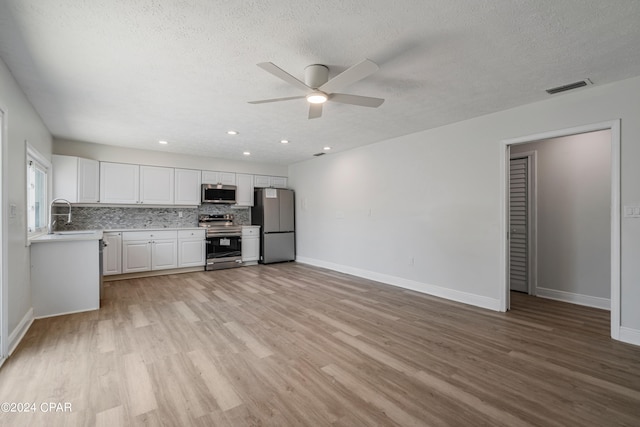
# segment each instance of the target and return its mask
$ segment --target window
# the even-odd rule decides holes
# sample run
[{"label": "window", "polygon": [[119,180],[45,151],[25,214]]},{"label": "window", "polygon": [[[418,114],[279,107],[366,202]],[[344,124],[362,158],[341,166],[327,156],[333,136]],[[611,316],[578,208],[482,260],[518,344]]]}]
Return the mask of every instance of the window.
[{"label": "window", "polygon": [[48,223],[48,175],[50,168],[50,163],[28,144],[27,149],[27,228],[28,236],[41,233],[46,231]]}]

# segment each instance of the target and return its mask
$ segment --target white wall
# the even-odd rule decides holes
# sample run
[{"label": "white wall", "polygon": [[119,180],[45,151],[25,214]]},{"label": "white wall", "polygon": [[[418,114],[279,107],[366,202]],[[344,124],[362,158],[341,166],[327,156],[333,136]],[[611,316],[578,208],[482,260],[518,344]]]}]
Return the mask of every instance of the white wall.
[{"label": "white wall", "polygon": [[546,290],[555,290],[583,296],[610,299],[610,213],[611,191],[611,131],[605,130],[511,146],[511,155],[531,151],[537,152],[537,241],[538,253],[537,286]]},{"label": "white wall", "polygon": [[[297,192],[297,252],[301,260],[385,279],[391,282],[497,309],[501,293],[500,284],[505,273],[501,268],[501,203],[500,176],[503,165],[500,161],[503,140],[621,118],[621,202],[625,204],[640,202],[640,171],[636,165],[640,159],[640,103],[636,100],[640,89],[640,77],[608,85],[595,86],[569,93],[550,96],[548,100],[351,150],[295,164],[289,167],[289,183]],[[621,324],[640,333],[640,252],[640,219],[621,218]]]},{"label": "white wall", "polygon": [[236,172],[262,175],[287,176],[288,171],[287,166],[252,162],[246,162],[173,153],[165,151],[156,151],[135,149],[131,148],[59,139],[54,139],[53,148],[53,154],[70,155],[102,161],[116,162],[195,169]]},{"label": "white wall", "polygon": [[31,309],[30,262],[29,248],[26,244],[26,171],[25,142],[27,141],[44,156],[50,159],[52,148],[52,138],[42,121],[20,89],[4,63],[0,59],[0,105],[6,114],[8,153],[8,167],[3,178],[8,181],[8,203],[17,205],[16,217],[9,216],[9,206],[2,206],[3,211],[8,217],[8,234],[2,238],[8,240],[8,262],[5,267],[8,271],[8,325],[9,337],[22,332],[17,329],[26,326],[24,322]]}]

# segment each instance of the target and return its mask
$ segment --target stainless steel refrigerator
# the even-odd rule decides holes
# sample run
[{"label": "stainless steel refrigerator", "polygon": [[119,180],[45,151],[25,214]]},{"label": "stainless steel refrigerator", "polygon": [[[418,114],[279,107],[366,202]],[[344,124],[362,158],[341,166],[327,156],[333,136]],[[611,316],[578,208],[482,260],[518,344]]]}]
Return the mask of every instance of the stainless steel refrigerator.
[{"label": "stainless steel refrigerator", "polygon": [[294,191],[289,189],[261,188],[254,191],[254,206],[251,211],[252,224],[260,226],[260,262],[265,264],[295,260],[295,244]]}]

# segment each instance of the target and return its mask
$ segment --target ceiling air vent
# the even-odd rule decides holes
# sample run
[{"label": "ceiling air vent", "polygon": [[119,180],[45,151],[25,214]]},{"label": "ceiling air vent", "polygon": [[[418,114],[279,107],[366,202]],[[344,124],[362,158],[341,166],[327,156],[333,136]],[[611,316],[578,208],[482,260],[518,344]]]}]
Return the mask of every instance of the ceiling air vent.
[{"label": "ceiling air vent", "polygon": [[550,94],[554,94],[575,89],[586,86],[592,84],[592,83],[589,79],[585,79],[585,80],[580,81],[561,86],[549,89],[545,91]]},{"label": "ceiling air vent", "polygon": [[312,155],[317,157],[327,154],[323,152],[318,152],[320,153],[316,153]]}]

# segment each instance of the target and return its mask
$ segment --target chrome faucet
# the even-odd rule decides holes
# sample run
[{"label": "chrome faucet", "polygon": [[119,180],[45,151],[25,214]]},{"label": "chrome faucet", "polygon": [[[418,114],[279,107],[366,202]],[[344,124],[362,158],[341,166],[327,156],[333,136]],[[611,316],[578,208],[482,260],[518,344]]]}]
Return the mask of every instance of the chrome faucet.
[{"label": "chrome faucet", "polygon": [[[71,204],[67,199],[58,198],[53,200],[50,204],[49,220],[48,229],[48,234],[53,234],[53,228],[57,221],[52,218],[55,216],[67,216],[67,224],[71,222]],[[65,214],[60,214],[58,213],[54,214],[53,211],[54,204],[59,202],[66,203],[68,207],[68,212]]]}]

